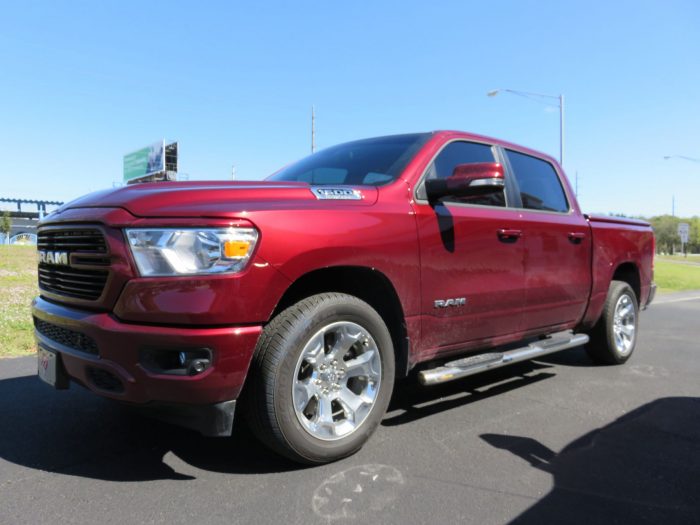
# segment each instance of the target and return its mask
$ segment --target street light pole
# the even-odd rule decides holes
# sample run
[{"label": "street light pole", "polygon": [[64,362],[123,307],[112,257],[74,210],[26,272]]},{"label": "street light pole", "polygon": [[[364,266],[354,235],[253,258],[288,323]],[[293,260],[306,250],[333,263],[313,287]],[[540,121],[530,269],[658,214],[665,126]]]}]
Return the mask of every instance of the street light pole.
[{"label": "street light pole", "polygon": [[562,166],[564,162],[565,136],[564,130],[565,126],[565,115],[564,96],[563,94],[555,95],[546,94],[514,90],[510,89],[499,89],[487,93],[487,96],[494,97],[501,91],[528,98],[538,97],[557,100],[558,104],[545,104],[552,107],[556,107],[559,109],[560,117],[560,150],[559,161]]}]

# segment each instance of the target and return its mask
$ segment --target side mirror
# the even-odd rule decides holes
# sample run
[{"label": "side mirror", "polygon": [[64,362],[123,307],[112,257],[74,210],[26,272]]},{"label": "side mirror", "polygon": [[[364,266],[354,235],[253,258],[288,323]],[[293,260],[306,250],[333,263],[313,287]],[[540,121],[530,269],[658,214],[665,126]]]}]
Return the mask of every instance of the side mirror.
[{"label": "side mirror", "polygon": [[443,179],[429,179],[425,181],[425,186],[427,198],[431,202],[447,196],[457,197],[476,196],[482,196],[502,192],[505,187],[505,181],[503,167],[498,163],[470,163],[457,165],[451,176]]}]

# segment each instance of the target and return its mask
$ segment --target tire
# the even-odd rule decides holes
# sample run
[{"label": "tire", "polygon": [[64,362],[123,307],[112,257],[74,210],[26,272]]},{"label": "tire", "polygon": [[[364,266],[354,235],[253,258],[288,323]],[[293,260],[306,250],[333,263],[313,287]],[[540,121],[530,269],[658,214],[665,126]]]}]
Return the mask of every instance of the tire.
[{"label": "tire", "polygon": [[588,354],[596,364],[612,365],[623,364],[630,358],[636,345],[638,329],[639,309],[636,295],[631,287],[626,282],[618,281],[611,281],[601,317],[590,332],[590,340],[586,348]]},{"label": "tire", "polygon": [[257,345],[249,374],[243,406],[248,424],[255,435],[272,450],[294,461],[305,464],[318,464],[330,462],[349,456],[361,448],[376,429],[386,411],[392,393],[394,380],[394,350],[390,334],[380,315],[368,304],[353,296],[339,293],[322,293],[302,300],[277,315],[265,328]]}]

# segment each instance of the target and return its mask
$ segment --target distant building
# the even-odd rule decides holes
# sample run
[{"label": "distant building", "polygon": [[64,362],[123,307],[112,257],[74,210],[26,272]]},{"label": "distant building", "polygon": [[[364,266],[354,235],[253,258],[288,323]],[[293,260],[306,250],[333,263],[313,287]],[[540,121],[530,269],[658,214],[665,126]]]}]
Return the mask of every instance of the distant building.
[{"label": "distant building", "polygon": [[[27,199],[17,199],[0,197],[0,203],[4,203],[2,214],[9,209],[12,224],[10,233],[7,238],[0,232],[0,243],[4,244],[11,243],[36,244],[37,224],[44,215],[63,204],[63,202],[55,201],[47,201]],[[26,205],[33,207],[37,211],[26,211]],[[12,207],[16,208],[13,210],[8,208]]]}]

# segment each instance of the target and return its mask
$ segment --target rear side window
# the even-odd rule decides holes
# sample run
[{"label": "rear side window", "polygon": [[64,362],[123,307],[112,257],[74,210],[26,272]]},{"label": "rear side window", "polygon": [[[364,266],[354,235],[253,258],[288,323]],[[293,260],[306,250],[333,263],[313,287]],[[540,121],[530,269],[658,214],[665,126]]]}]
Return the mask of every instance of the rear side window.
[{"label": "rear side window", "polygon": [[[443,179],[451,176],[456,166],[471,163],[496,162],[491,146],[484,144],[462,141],[454,141],[445,146],[428,168],[426,179]],[[456,202],[466,204],[473,204],[495,206],[505,206],[505,194],[501,192],[486,196],[455,197],[447,198],[443,202]],[[425,187],[422,185],[417,194],[419,198],[426,199]]]},{"label": "rear side window", "polygon": [[568,212],[569,206],[562,185],[554,168],[550,163],[532,156],[506,149],[506,154],[518,184],[523,207],[529,209],[557,212]]}]

